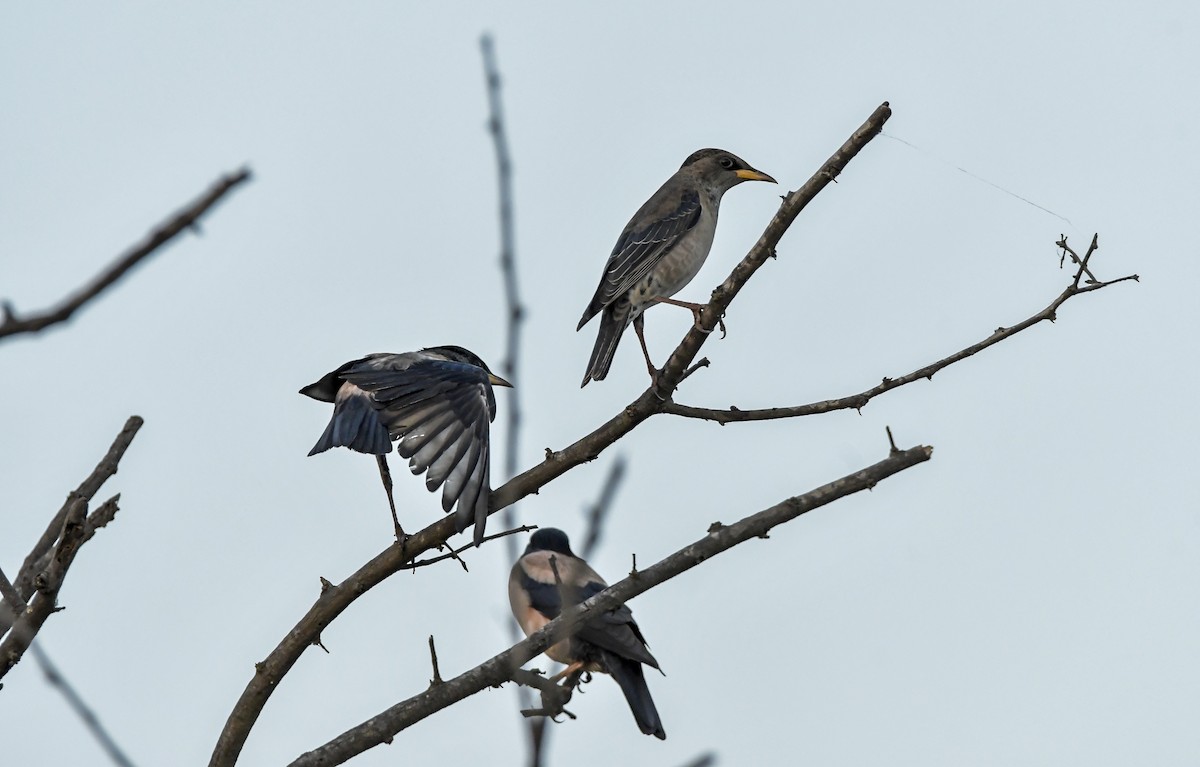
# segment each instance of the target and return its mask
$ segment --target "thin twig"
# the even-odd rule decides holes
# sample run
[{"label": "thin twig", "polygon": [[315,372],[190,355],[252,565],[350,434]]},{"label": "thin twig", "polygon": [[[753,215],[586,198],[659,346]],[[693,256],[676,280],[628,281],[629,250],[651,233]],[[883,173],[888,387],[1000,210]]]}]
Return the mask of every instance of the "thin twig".
[{"label": "thin twig", "polygon": [[556,717],[561,714],[573,719],[577,717],[563,707],[571,700],[574,690],[574,685],[560,685],[538,673],[520,668],[512,669],[511,680],[525,688],[531,688],[536,689],[540,692],[542,704],[540,708],[530,708],[522,709],[520,713],[527,718],[542,717],[557,721]]},{"label": "thin twig", "polygon": [[[504,377],[515,386],[506,403],[507,423],[504,457],[504,479],[509,480],[517,473],[522,418],[519,371],[522,324],[525,316],[525,308],[520,299],[516,258],[513,176],[502,97],[502,79],[496,57],[494,41],[490,34],[483,34],[480,40],[489,109],[488,129],[492,138],[497,167],[498,209],[500,241],[500,263],[506,303],[506,349],[502,367]],[[529,720],[529,767],[541,767],[544,748],[544,721]],[[517,505],[513,504],[504,509],[501,523],[504,528],[515,528],[518,520]],[[505,543],[506,561],[514,562],[519,553],[516,538],[508,538]],[[525,710],[533,703],[525,688],[518,688],[519,705]],[[506,621],[511,642],[517,641],[520,635],[514,622]]]},{"label": "thin twig", "polygon": [[[1073,262],[1081,267],[1080,273],[1086,273],[1090,282],[1099,282],[1087,268],[1083,260],[1077,254],[1074,250],[1067,245],[1067,239],[1066,235],[1060,235],[1060,239],[1056,244],[1063,252],[1060,261],[1060,268],[1064,265],[1066,255],[1070,255]],[[1092,241],[1093,249],[1096,243],[1096,237],[1094,236]]]},{"label": "thin twig", "polygon": [[638,577],[624,579],[578,605],[569,606],[555,619],[523,641],[434,689],[423,692],[391,707],[292,762],[292,767],[330,767],[341,764],[372,747],[389,741],[398,733],[431,715],[473,694],[513,679],[522,665],[566,637],[591,617],[613,608],[741,543],[761,537],[775,527],[847,495],[874,487],[886,478],[931,459],[932,447],[918,446],[890,456],[882,461],[802,495],[790,498],[728,526],[723,526],[639,573]]},{"label": "thin twig", "polygon": [[[650,388],[601,426],[561,451],[548,451],[544,460],[495,489],[490,496],[489,513],[495,513],[530,495],[572,468],[593,459],[640,424],[659,412],[719,318],[744,284],[769,257],[772,250],[798,214],[876,136],[892,112],[886,102],[878,108],[799,190],[790,193],[756,244],[715,292],[702,319],[703,329],[693,325],[661,371],[657,386]],[[233,707],[214,747],[209,767],[232,767],[267,701],[313,638],[361,595],[406,566],[418,556],[439,546],[457,532],[455,519],[449,515],[410,536],[402,545],[392,544],[340,584],[324,593],[260,664],[255,665],[255,673]]]},{"label": "thin twig", "polygon": [[931,380],[934,374],[951,365],[974,355],[1043,321],[1055,322],[1058,309],[1070,298],[1125,281],[1140,281],[1139,276],[1135,274],[1104,282],[1094,282],[1080,286],[1080,279],[1087,271],[1087,262],[1095,248],[1095,238],[1092,247],[1080,262],[1080,267],[1071,284],[1042,310],[1010,327],[999,327],[983,340],[935,362],[896,378],[885,377],[879,385],[857,394],[797,406],[747,410],[732,406],[726,410],[695,407],[669,401],[663,405],[662,411],[677,416],[715,421],[720,424],[800,417],[847,409],[861,409],[877,396],[922,379]]},{"label": "thin twig", "polygon": [[184,231],[194,228],[199,218],[203,215],[231,190],[252,177],[249,168],[243,168],[216,181],[207,192],[155,228],[142,242],[126,251],[90,282],[52,308],[23,317],[18,317],[10,302],[3,303],[3,314],[0,318],[0,338],[21,334],[38,332],[50,326],[68,321],[76,312],[118,281],[136,265]]},{"label": "thin twig", "polygon": [[30,648],[31,653],[40,667],[48,683],[62,694],[73,711],[84,723],[87,728],[100,744],[113,763],[121,767],[134,767],[134,763],[124,752],[100,722],[98,716],[84,701],[74,688],[52,662],[41,646],[39,642],[33,642]]},{"label": "thin twig", "polygon": [[428,641],[431,657],[431,661],[433,674],[433,678],[430,682],[431,687],[443,684],[444,682],[440,674],[436,649],[435,645],[434,636],[430,634]]},{"label": "thin twig", "polygon": [[611,465],[596,502],[587,511],[587,527],[581,550],[581,557],[586,560],[591,558],[602,537],[604,525],[625,472],[626,460],[623,455],[618,455]]},{"label": "thin twig", "polygon": [[[497,168],[500,244],[499,260],[504,288],[507,321],[506,350],[502,365],[503,376],[514,385],[514,392],[506,400],[507,425],[504,458],[504,476],[506,480],[517,474],[521,417],[519,390],[519,370],[521,330],[525,309],[520,300],[516,262],[512,167],[511,155],[509,151],[501,91],[502,80],[497,64],[493,39],[489,34],[484,34],[480,40],[489,107],[488,129],[493,142]],[[516,506],[506,508],[502,523],[505,528],[516,527]],[[509,541],[506,547],[509,562],[516,559],[515,542]]]},{"label": "thin twig", "polygon": [[[438,556],[416,561],[406,565],[404,569],[415,570],[448,559],[459,559],[458,555],[470,549],[477,548],[473,542]],[[537,529],[537,525],[524,525],[519,527],[488,535],[482,539],[480,543],[506,537],[521,533],[530,532]],[[463,568],[466,569],[465,562]]]}]

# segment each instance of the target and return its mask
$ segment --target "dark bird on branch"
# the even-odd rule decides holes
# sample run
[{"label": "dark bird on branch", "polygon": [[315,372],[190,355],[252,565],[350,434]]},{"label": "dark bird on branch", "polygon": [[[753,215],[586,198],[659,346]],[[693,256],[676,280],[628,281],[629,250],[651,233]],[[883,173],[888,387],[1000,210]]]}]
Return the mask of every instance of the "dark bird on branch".
[{"label": "dark bird on branch", "polygon": [[396,439],[398,453],[408,460],[413,474],[426,473],[426,486],[432,492],[445,483],[441,504],[447,513],[457,501],[457,531],[464,532],[474,519],[474,541],[477,546],[484,535],[490,491],[489,424],[497,414],[492,385],[510,387],[510,383],[492,373],[477,355],[459,346],[439,346],[401,354],[377,353],[347,363],[300,390],[301,394],[335,405],[331,420],[309,456],[343,445],[358,452],[376,455],[394,521],[397,538],[403,541],[404,533],[397,517],[386,456]]},{"label": "dark bird on branch", "polygon": [[[621,688],[641,732],[665,740],[666,735],[643,673],[643,663],[659,670],[659,664],[648,650],[643,636],[628,607],[622,604],[587,620],[571,636],[546,649],[546,655],[568,667],[554,678],[575,677],[585,672],[603,672],[612,676]],[[587,563],[572,552],[567,535],[556,528],[541,528],[533,533],[523,555],[512,568],[509,583],[510,608],[527,637],[540,629],[567,607],[580,603],[604,589],[608,585]]]},{"label": "dark bird on branch", "polygon": [[672,296],[689,283],[701,268],[712,246],[722,194],[746,180],[775,182],[774,178],[755,169],[730,152],[709,148],[694,152],[631,219],[620,236],[606,264],[598,288],[577,327],[577,331],[602,311],[600,330],[581,386],[606,377],[622,333],[633,322],[652,379],[657,380],[657,372],[647,352],[643,331],[643,311],[655,303],[667,303],[691,309],[698,324],[703,305],[673,300]]}]

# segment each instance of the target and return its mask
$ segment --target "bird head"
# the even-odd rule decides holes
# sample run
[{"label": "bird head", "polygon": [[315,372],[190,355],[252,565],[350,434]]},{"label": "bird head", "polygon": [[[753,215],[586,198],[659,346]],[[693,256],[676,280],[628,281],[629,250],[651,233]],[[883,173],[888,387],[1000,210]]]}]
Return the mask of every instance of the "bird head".
[{"label": "bird head", "polygon": [[561,529],[547,527],[536,530],[531,536],[525,552],[526,554],[537,551],[548,551],[572,557],[576,556],[571,550],[568,536]]},{"label": "bird head", "polygon": [[680,169],[690,169],[698,175],[707,186],[722,193],[744,181],[762,181],[777,183],[774,178],[754,168],[737,156],[727,151],[713,148],[706,148],[695,152],[687,158]]},{"label": "bird head", "polygon": [[453,362],[469,364],[480,368],[486,372],[490,383],[496,386],[512,387],[511,383],[500,377],[493,374],[484,361],[472,352],[460,346],[448,345],[421,349],[424,353]]}]

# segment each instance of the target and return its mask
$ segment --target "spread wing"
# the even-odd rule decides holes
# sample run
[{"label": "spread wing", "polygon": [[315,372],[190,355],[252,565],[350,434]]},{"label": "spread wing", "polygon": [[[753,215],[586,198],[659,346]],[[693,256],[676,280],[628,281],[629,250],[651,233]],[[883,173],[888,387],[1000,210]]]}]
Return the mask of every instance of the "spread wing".
[{"label": "spread wing", "polygon": [[628,292],[656,266],[686,232],[693,228],[699,220],[701,213],[700,194],[694,189],[687,189],[677,196],[664,196],[663,187],[635,215],[618,240],[610,256],[595,295],[579,324],[579,328],[614,300]]},{"label": "spread wing", "polygon": [[442,504],[446,512],[458,503],[457,517],[459,530],[465,530],[475,519],[477,543],[482,536],[482,523],[486,518],[490,485],[489,425],[495,414],[495,400],[485,371],[473,365],[443,360],[419,358],[403,360],[408,364],[400,369],[388,366],[364,366],[341,373],[342,378],[369,393],[391,437],[399,440],[397,451],[408,460],[413,474],[425,473],[427,489],[433,491],[444,484]]}]

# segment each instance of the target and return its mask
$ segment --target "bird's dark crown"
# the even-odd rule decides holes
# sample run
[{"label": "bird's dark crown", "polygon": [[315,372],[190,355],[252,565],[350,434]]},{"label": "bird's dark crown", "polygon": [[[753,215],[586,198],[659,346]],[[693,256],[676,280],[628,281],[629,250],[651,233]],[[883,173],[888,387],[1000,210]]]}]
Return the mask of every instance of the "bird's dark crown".
[{"label": "bird's dark crown", "polygon": [[684,162],[681,167],[687,167],[707,158],[714,157],[720,157],[722,161],[720,166],[727,170],[734,171],[741,169],[747,169],[750,167],[742,160],[728,151],[714,148],[706,148],[697,151],[690,155]]},{"label": "bird's dark crown", "polygon": [[439,355],[449,360],[473,365],[478,367],[491,374],[491,372],[487,365],[476,355],[472,352],[462,347],[453,345],[430,347],[422,349],[422,351]]},{"label": "bird's dark crown", "polygon": [[537,551],[549,551],[569,556],[576,556],[571,550],[568,536],[558,528],[539,528],[531,536],[526,549],[526,553]]}]

